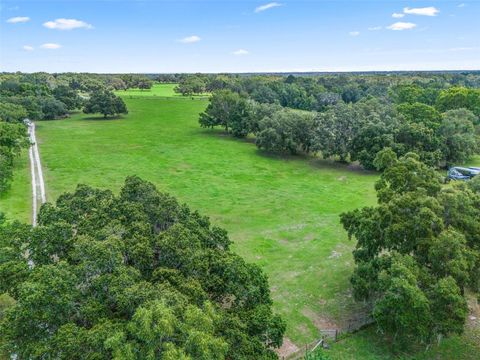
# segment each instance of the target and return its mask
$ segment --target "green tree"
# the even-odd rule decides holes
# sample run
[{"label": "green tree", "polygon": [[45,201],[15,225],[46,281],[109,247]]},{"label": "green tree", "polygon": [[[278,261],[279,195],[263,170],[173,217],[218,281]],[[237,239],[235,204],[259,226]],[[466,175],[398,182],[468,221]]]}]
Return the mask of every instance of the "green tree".
[{"label": "green tree", "polygon": [[419,123],[424,125],[429,128],[434,129],[438,128],[442,120],[441,115],[434,107],[422,103],[417,102],[413,103],[402,103],[396,107],[397,111],[404,116],[405,120],[411,123]]},{"label": "green tree", "polygon": [[452,188],[442,189],[440,179],[434,170],[419,162],[417,155],[411,154],[396,160],[388,155],[389,149],[378,154],[378,161],[389,158],[381,164],[387,166],[376,185],[379,206],[360,209],[340,215],[342,223],[350,236],[355,236],[357,244],[353,253],[356,266],[351,280],[356,300],[371,300],[373,307],[372,314],[379,328],[393,344],[404,347],[419,342],[430,342],[445,336],[463,331],[467,310],[464,294],[466,287],[477,293],[479,289],[480,249],[478,245],[480,231],[477,219],[480,215],[480,194],[472,192],[468,185],[460,184]]},{"label": "green tree", "polygon": [[464,87],[455,86],[448,89],[444,90],[439,94],[436,105],[439,110],[443,112],[450,110],[464,108],[469,110],[473,112],[476,116],[480,116],[480,89],[471,89]]},{"label": "green tree", "polygon": [[68,112],[67,107],[63,102],[51,97],[45,97],[40,99],[40,103],[42,115],[42,120],[48,120],[60,118],[66,116]]},{"label": "green tree", "polygon": [[0,193],[4,192],[8,187],[13,174],[13,161],[20,153],[22,149],[28,147],[29,143],[25,124],[13,123],[8,123],[0,120]]},{"label": "green tree", "polygon": [[206,83],[205,79],[197,75],[190,75],[192,76],[187,76],[175,87],[174,91],[179,93],[185,96],[190,96],[196,94],[203,94],[206,90]]},{"label": "green tree", "polygon": [[210,100],[209,104],[204,112],[200,115],[199,122],[202,127],[208,128],[212,128],[216,126],[221,126],[228,132],[237,137],[245,137],[254,130],[255,126],[251,123],[253,119],[251,115],[253,108],[252,109],[253,104],[247,100],[247,98],[235,92],[228,90],[221,90],[214,93]]},{"label": "green tree", "polygon": [[476,133],[474,124],[476,120],[475,116],[471,111],[464,109],[458,109],[454,110],[450,110],[443,114],[443,117],[441,125],[438,131],[444,145],[442,149],[447,165],[452,165],[456,162],[464,162],[479,150],[480,140]]},{"label": "green tree", "polygon": [[0,102],[0,121],[10,122],[13,123],[18,122],[22,122],[27,116],[27,112],[23,106],[12,103],[4,102]]},{"label": "green tree", "polygon": [[272,114],[263,118],[259,124],[259,131],[256,138],[256,145],[261,149],[268,151],[274,152],[295,154],[299,152],[303,152],[307,153],[311,150],[313,142],[312,136],[314,124],[314,119],[315,115],[313,113],[296,110],[281,110],[272,113]]},{"label": "green tree", "polygon": [[88,114],[97,113],[103,114],[105,119],[108,116],[114,116],[120,114],[127,114],[128,112],[125,102],[119,97],[115,95],[109,91],[97,91],[92,93],[90,97],[86,102],[83,111]]},{"label": "green tree", "polygon": [[318,114],[315,121],[314,138],[314,143],[313,150],[321,152],[323,157],[327,158],[336,156],[343,162],[348,159],[352,142],[358,130],[359,124],[357,112],[353,106],[340,103],[335,106],[330,108],[326,111]]},{"label": "green tree", "polygon": [[397,256],[395,253],[392,257],[392,263],[390,267],[379,274],[379,281],[380,285],[378,290],[382,293],[377,300],[373,312],[373,316],[379,327],[383,332],[389,335],[396,344],[407,346],[412,343],[429,341],[431,338],[432,318],[430,304],[426,296],[417,283],[417,276],[414,262],[408,257]]},{"label": "green tree", "polygon": [[140,79],[137,84],[138,88],[142,90],[146,90],[151,89],[153,85],[153,81],[152,81],[147,78],[142,78],[144,79]]},{"label": "green tree", "polygon": [[21,358],[38,359],[46,358],[67,359],[200,359],[275,359],[276,355],[273,350],[281,345],[286,324],[273,311],[267,278],[259,267],[248,263],[231,251],[226,231],[211,225],[209,219],[183,205],[167,194],[158,192],[152,184],[130,176],[117,197],[112,192],[79,185],[75,192],[61,195],[54,206],[50,204],[42,205],[36,228],[16,222],[0,224],[0,291],[11,295],[15,303],[6,310],[0,324],[0,336],[6,351]]},{"label": "green tree", "polygon": [[53,90],[53,94],[55,98],[65,104],[67,110],[71,111],[80,108],[82,104],[82,99],[75,90],[72,89],[68,86],[62,85],[57,87]]}]

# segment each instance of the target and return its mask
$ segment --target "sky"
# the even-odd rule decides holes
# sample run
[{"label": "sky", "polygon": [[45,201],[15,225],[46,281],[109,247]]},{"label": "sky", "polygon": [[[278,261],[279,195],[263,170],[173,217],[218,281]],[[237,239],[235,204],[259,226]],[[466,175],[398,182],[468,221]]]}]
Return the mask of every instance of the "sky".
[{"label": "sky", "polygon": [[250,72],[371,71],[409,70],[480,70],[480,1],[451,1],[341,0],[279,1],[123,0],[0,0],[0,71],[94,72],[103,73]]}]

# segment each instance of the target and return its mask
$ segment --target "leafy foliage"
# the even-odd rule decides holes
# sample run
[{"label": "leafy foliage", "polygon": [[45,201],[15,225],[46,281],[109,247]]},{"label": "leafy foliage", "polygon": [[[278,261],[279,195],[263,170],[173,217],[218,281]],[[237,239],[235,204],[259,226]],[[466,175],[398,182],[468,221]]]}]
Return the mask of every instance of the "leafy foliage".
[{"label": "leafy foliage", "polygon": [[[306,153],[317,153],[326,158],[332,158],[342,162],[357,161],[367,169],[375,170],[374,159],[379,151],[389,148],[399,157],[411,152],[418,154],[421,161],[432,167],[442,167],[465,161],[478,151],[480,142],[480,123],[474,112],[460,107],[466,107],[474,111],[476,106],[469,103],[476,90],[464,88],[440,90],[435,87],[426,88],[415,85],[390,86],[389,97],[375,96],[363,96],[366,90],[357,85],[346,82],[337,88],[335,93],[305,79],[291,76],[281,82],[272,80],[267,77],[253,77],[236,84],[222,82],[222,90],[215,91],[206,110],[200,117],[200,125],[204,127],[222,126],[228,132],[237,137],[244,137],[252,134],[257,137],[256,144],[260,148],[275,152]],[[283,111],[287,108],[313,110],[301,116],[293,111]],[[465,93],[468,100],[451,100],[452,94]],[[297,140],[300,127],[303,127],[301,141]],[[303,122],[305,118],[314,119]]]},{"label": "leafy foliage", "polygon": [[10,294],[16,303],[6,311],[0,329],[7,350],[23,358],[53,358],[184,359],[272,359],[277,357],[271,349],[281,345],[285,325],[279,316],[273,314],[267,279],[259,267],[246,263],[229,249],[230,242],[224,230],[211,225],[208,219],[180,204],[168,194],[159,193],[153,185],[136,177],[129,177],[118,197],[109,192],[79,185],[75,192],[61,196],[55,206],[48,204],[42,206],[39,216],[39,226],[35,228],[18,223],[4,224],[0,227],[0,291]]},{"label": "leafy foliage", "polygon": [[27,147],[29,143],[25,125],[20,123],[11,123],[0,121],[0,193],[4,192],[8,187],[13,174],[13,162],[15,157],[19,156],[22,149]]},{"label": "leafy foliage", "polygon": [[86,102],[83,111],[88,114],[93,114],[98,113],[103,114],[105,118],[108,116],[112,116],[120,114],[128,114],[127,108],[125,103],[122,99],[111,92],[104,90],[100,90],[92,93],[90,97]]},{"label": "leafy foliage", "polygon": [[386,168],[376,185],[379,205],[342,214],[341,221],[349,236],[353,236],[358,240],[354,255],[356,267],[351,279],[356,299],[373,301],[373,316],[379,328],[397,345],[403,346],[417,342],[431,342],[439,336],[447,336],[453,333],[462,333],[467,311],[464,293],[466,288],[479,292],[478,275],[480,267],[479,229],[477,220],[480,215],[480,193],[469,185],[461,184],[449,189],[442,189],[440,180],[435,171],[419,161],[417,155],[409,154],[399,159],[392,157],[391,150],[379,153],[375,163]]}]

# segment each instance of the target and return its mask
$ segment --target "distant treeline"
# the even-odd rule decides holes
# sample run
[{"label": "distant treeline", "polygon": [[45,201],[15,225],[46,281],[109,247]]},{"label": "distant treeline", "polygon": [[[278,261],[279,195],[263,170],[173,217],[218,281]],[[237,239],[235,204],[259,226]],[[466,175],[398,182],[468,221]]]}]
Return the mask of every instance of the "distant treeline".
[{"label": "distant treeline", "polygon": [[255,134],[257,147],[269,151],[295,153],[317,153],[326,158],[333,158],[343,161],[359,161],[366,169],[375,169],[373,162],[377,152],[385,148],[391,148],[399,157],[411,152],[417,153],[422,161],[431,166],[440,167],[464,161],[479,150],[480,78],[478,74],[445,73],[425,76],[385,75],[365,75],[304,77],[241,77],[225,78],[220,76],[210,82],[216,89],[205,112],[200,117],[200,124],[204,127],[220,126],[237,138]]}]

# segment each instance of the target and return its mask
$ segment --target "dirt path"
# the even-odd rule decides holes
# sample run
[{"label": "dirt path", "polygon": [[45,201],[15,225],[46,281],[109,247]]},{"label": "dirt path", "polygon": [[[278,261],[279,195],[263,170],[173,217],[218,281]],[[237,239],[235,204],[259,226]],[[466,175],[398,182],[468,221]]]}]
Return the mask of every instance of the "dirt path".
[{"label": "dirt path", "polygon": [[46,202],[46,198],[45,187],[42,168],[40,158],[37,141],[36,142],[35,125],[32,121],[27,120],[25,121],[28,126],[28,131],[30,139],[31,145],[29,149],[29,154],[31,173],[32,195],[32,223],[35,227],[37,223],[37,216],[39,205],[40,205]]}]

